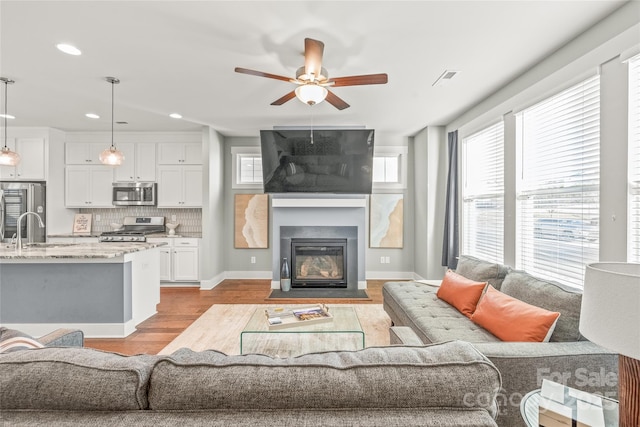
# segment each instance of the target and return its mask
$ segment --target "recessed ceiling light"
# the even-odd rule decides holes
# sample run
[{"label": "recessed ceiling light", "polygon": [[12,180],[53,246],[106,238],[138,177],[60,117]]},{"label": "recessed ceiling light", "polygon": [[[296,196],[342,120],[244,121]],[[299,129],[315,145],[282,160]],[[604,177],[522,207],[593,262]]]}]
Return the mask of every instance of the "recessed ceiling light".
[{"label": "recessed ceiling light", "polygon": [[61,43],[56,45],[57,48],[61,51],[68,54],[76,56],[81,55],[82,52],[77,48],[74,46],[67,44]]},{"label": "recessed ceiling light", "polygon": [[92,113],[88,113],[86,114],[85,115],[85,116],[92,119],[96,119],[100,118],[100,116],[96,114]]},{"label": "recessed ceiling light", "polygon": [[182,117],[182,115],[178,113],[171,113],[169,116],[172,118],[177,119],[181,119]]},{"label": "recessed ceiling light", "polygon": [[4,118],[6,117],[8,119],[15,119],[15,116],[8,114],[0,114],[0,118]]}]

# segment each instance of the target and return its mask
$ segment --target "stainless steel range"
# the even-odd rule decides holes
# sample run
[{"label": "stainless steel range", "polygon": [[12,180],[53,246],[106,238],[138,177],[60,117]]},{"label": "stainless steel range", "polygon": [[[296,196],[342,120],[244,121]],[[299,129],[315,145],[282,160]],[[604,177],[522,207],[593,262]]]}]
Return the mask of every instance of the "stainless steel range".
[{"label": "stainless steel range", "polygon": [[123,220],[123,228],[117,231],[103,232],[99,238],[99,242],[146,242],[146,235],[156,233],[161,233],[165,231],[165,217],[125,217]]}]

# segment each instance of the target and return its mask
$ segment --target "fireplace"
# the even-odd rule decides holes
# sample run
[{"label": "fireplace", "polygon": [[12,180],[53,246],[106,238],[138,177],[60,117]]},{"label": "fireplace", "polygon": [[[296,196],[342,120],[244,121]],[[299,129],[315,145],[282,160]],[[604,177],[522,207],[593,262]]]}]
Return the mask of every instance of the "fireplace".
[{"label": "fireplace", "polygon": [[347,288],[347,239],[325,239],[321,238],[309,239],[292,238],[291,243],[291,263],[292,269],[291,284],[292,288],[324,287]]},{"label": "fireplace", "polygon": [[322,287],[329,292],[349,292],[358,290],[358,243],[358,227],[352,226],[280,226],[279,231],[280,237],[279,266],[285,257],[290,264],[291,274],[291,288],[300,291],[322,291]]}]

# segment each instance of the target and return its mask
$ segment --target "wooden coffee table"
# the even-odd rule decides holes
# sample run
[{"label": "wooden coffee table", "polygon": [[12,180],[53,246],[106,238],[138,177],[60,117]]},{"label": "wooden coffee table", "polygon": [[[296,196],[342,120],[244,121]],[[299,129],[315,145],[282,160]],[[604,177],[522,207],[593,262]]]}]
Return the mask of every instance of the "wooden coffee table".
[{"label": "wooden coffee table", "polygon": [[291,357],[313,352],[341,350],[357,350],[365,348],[365,335],[354,308],[350,306],[331,306],[329,310],[333,317],[333,321],[324,323],[304,324],[284,329],[269,330],[264,311],[268,308],[276,308],[266,306],[257,308],[240,334],[240,354],[257,353],[278,357]]}]

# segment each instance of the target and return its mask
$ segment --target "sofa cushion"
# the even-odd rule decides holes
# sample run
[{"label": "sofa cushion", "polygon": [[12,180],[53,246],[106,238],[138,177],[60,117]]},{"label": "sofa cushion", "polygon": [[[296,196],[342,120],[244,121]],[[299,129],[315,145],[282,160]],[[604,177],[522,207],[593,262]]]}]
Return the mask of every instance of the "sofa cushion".
[{"label": "sofa cushion", "polygon": [[[468,342],[453,341],[424,347],[373,347],[358,351],[342,351],[306,354],[298,357],[282,359],[261,355],[228,356],[215,351],[194,352],[188,349],[179,350],[157,364],[152,374],[149,391],[150,408],[156,410],[202,410],[229,409],[234,410],[253,409],[290,410],[374,408],[424,408],[437,407],[470,410],[480,407],[495,415],[495,394],[500,387],[499,373],[491,363]],[[468,395],[482,393],[487,399],[468,399]]]},{"label": "sofa cushion", "polygon": [[492,342],[499,341],[499,339],[471,321],[471,320],[447,303],[439,299],[436,294],[438,287],[418,282],[388,282],[383,285],[383,306],[396,326],[408,326],[412,328],[424,343],[431,343],[447,341],[454,339],[458,339],[474,343],[479,342]]},{"label": "sofa cushion", "polygon": [[158,357],[145,355],[127,356],[85,348],[43,348],[31,350],[0,354],[0,409],[65,410],[85,410],[96,411],[145,409],[148,405],[146,392],[152,368]]},{"label": "sofa cushion", "polygon": [[475,281],[480,282],[487,282],[495,288],[495,289],[500,290],[504,279],[510,269],[506,266],[501,264],[489,262],[467,255],[460,255],[456,269],[456,273]]},{"label": "sofa cushion", "polygon": [[567,287],[559,283],[537,278],[525,272],[513,270],[509,272],[502,285],[501,292],[532,305],[543,308],[547,310],[561,313],[550,341],[554,342],[558,341],[564,342],[580,340],[579,324],[582,294],[579,290]]},{"label": "sofa cushion", "polygon": [[471,317],[472,321],[483,327],[503,341],[516,342],[547,342],[561,313],[550,311],[531,305],[500,292],[489,285],[488,289],[479,302],[476,310]]},{"label": "sofa cushion", "polygon": [[476,308],[476,306],[487,284],[486,282],[477,282],[448,270],[445,275],[439,288],[436,294],[439,298],[455,307],[461,313],[470,318]]}]

